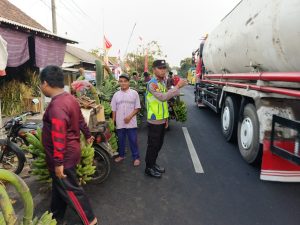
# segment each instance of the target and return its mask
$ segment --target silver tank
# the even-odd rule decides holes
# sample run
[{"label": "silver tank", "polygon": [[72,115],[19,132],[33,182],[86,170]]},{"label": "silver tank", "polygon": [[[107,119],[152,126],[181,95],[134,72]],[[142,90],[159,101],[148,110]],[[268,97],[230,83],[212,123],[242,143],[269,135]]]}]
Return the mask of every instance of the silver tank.
[{"label": "silver tank", "polygon": [[203,54],[204,63],[207,69],[211,73],[221,73],[224,71],[231,73],[244,73],[251,72],[253,66],[259,67],[261,71],[280,72],[285,72],[300,71],[300,0],[242,0],[221,22],[219,26],[209,35],[204,47]]}]

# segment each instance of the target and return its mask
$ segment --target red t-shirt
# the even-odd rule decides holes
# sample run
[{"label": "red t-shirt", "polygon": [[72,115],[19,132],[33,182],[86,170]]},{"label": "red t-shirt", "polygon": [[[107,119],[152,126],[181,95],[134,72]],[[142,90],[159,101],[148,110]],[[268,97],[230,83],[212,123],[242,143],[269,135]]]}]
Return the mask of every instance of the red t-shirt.
[{"label": "red t-shirt", "polygon": [[49,169],[53,171],[55,166],[65,165],[64,168],[71,168],[76,166],[80,161],[81,154],[80,145],[80,130],[82,131],[86,138],[89,138],[91,135],[87,126],[85,122],[78,103],[76,99],[70,94],[64,91],[63,93],[53,97],[43,117],[42,142],[45,149],[46,155],[46,161]]}]

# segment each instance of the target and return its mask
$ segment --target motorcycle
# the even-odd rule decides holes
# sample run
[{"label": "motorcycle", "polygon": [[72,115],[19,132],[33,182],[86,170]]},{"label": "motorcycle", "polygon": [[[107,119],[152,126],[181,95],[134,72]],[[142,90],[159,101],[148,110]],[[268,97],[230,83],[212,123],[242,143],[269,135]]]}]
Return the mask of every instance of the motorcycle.
[{"label": "motorcycle", "polygon": [[24,122],[24,118],[29,115],[34,115],[39,113],[30,112],[26,112],[7,121],[1,129],[5,129],[5,138],[0,140],[0,168],[6,169],[15,173],[18,174],[23,170],[24,164],[26,160],[25,154],[19,145],[17,144],[22,132],[29,129],[29,124],[25,125]]},{"label": "motorcycle", "polygon": [[18,117],[22,118],[16,125],[12,131],[11,138],[12,141],[20,146],[24,145],[28,146],[29,144],[27,140],[26,139],[26,133],[31,133],[36,136],[36,132],[38,128],[42,126],[41,124],[38,124],[34,122],[26,122],[26,119],[24,119],[28,116],[33,116],[39,114],[39,112],[34,112],[28,111]]},{"label": "motorcycle", "polygon": [[104,182],[108,177],[111,171],[111,160],[110,160],[114,155],[110,145],[108,142],[111,136],[110,130],[109,132],[107,121],[102,123],[98,124],[91,130],[91,134],[95,137],[95,139],[93,144],[94,150],[95,148],[93,165],[96,166],[96,170],[92,178],[91,182],[94,183],[98,184]]}]

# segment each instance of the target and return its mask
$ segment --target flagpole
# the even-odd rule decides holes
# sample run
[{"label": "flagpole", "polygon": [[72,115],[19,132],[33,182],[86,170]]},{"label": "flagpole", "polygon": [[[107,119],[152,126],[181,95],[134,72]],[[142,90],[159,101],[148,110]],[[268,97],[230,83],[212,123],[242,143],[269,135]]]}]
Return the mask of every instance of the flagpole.
[{"label": "flagpole", "polygon": [[136,21],[131,32],[127,45],[124,56],[124,59],[126,57],[129,45],[134,31],[136,26]]}]

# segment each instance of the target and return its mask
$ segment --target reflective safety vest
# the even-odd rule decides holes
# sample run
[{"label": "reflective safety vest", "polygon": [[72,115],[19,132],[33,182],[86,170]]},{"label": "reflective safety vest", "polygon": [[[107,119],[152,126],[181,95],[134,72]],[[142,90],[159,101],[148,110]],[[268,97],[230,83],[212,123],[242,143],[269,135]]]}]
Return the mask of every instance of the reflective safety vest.
[{"label": "reflective safety vest", "polygon": [[167,119],[169,116],[168,105],[167,101],[163,102],[157,99],[149,90],[150,85],[154,83],[156,85],[157,89],[157,91],[164,93],[167,93],[166,86],[160,82],[154,77],[149,81],[147,85],[146,98],[147,118],[149,120],[158,120]]}]

